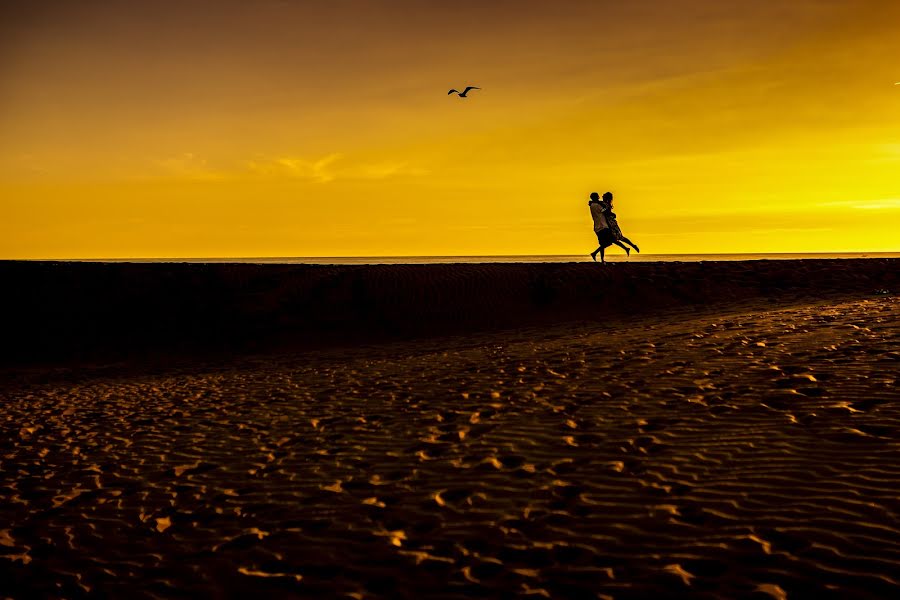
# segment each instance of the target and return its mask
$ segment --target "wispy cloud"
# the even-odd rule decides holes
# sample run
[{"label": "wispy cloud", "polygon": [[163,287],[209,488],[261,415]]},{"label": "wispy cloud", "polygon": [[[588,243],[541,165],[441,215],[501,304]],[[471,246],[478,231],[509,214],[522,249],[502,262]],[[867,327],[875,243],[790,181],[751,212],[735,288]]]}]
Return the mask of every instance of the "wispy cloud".
[{"label": "wispy cloud", "polygon": [[884,198],[886,199],[862,200],[857,200],[837,201],[824,203],[823,206],[828,206],[850,208],[864,210],[900,210],[900,198]]},{"label": "wispy cloud", "polygon": [[350,160],[340,153],[333,153],[317,159],[290,157],[278,157],[248,161],[247,166],[251,173],[261,176],[303,179],[321,183],[327,183],[339,180],[378,180],[410,176],[421,176],[427,174],[427,170],[411,165],[406,161],[360,162]]},{"label": "wispy cloud", "polygon": [[321,158],[312,160],[294,157],[281,157],[270,159],[248,161],[247,166],[252,173],[263,176],[276,176],[310,180],[325,183],[332,181],[336,176],[331,166],[343,156],[339,153],[332,153]]},{"label": "wispy cloud", "polygon": [[189,179],[206,180],[218,180],[226,178],[226,173],[212,168],[207,159],[196,155],[191,152],[186,152],[178,155],[156,160],[155,163],[159,167],[167,174]]},{"label": "wispy cloud", "polygon": [[365,179],[385,179],[404,176],[420,176],[425,175],[429,172],[422,168],[412,166],[405,162],[383,162],[372,164],[363,164],[358,169],[358,177]]},{"label": "wispy cloud", "polygon": [[370,162],[351,158],[337,152],[318,157],[285,156],[257,157],[251,160],[242,160],[226,162],[215,162],[191,152],[154,160],[154,165],[164,176],[192,180],[217,180],[240,179],[248,177],[297,180],[323,184],[339,181],[371,181],[423,176],[428,174],[427,170],[403,160]]}]

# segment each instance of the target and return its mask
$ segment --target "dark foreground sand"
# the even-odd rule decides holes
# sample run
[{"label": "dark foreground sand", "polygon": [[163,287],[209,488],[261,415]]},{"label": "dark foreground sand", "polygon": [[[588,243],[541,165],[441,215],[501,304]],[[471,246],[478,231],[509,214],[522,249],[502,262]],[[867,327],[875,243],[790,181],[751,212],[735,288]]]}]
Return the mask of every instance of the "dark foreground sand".
[{"label": "dark foreground sand", "polygon": [[630,315],[651,314],[671,308],[720,306],[742,300],[776,304],[799,298],[822,298],[900,290],[900,259],[875,259],[613,264],[602,266],[594,263],[381,265],[171,264],[0,262],[0,330],[3,334],[0,360],[9,363],[183,353],[190,358],[202,353],[308,348],[494,330],[513,327],[554,325],[572,320],[603,321]]},{"label": "dark foreground sand", "polygon": [[135,364],[80,369],[20,368],[0,388],[0,597],[94,597],[603,598],[888,598],[900,595],[900,297],[849,289],[843,298],[745,302],[601,319],[594,322],[392,342],[351,349],[333,347],[211,363],[204,359],[143,373]]}]

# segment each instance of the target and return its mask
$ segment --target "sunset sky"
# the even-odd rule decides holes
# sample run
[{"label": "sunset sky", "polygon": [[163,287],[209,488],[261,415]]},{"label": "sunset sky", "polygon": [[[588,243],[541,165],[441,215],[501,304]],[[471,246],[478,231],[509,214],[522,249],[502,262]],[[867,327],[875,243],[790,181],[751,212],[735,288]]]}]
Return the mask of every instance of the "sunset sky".
[{"label": "sunset sky", "polygon": [[[549,254],[586,254],[596,246],[586,201],[590,191],[614,191],[621,228],[648,253],[839,251],[900,251],[900,84],[900,3],[895,0],[507,0],[321,0],[120,0],[0,0],[0,258],[195,257]],[[467,85],[483,87],[462,100],[446,90]]]}]

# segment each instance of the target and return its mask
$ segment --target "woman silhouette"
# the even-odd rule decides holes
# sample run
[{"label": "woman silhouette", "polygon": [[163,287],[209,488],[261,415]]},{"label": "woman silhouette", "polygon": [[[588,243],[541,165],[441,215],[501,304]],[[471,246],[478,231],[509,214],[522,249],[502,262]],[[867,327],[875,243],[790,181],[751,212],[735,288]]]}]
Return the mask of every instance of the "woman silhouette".
[{"label": "woman silhouette", "polygon": [[615,213],[613,211],[613,194],[608,191],[603,194],[601,205],[606,205],[605,213],[606,219],[614,240],[613,243],[619,246],[625,250],[627,255],[630,255],[630,249],[622,243],[629,245],[636,251],[640,253],[638,246],[624,236],[617,222]]},{"label": "woman silhouette", "polygon": [[599,246],[595,251],[591,252],[592,259],[596,262],[596,255],[599,253],[601,257],[601,263],[605,263],[605,249],[616,242],[609,226],[606,214],[609,210],[608,205],[600,201],[600,195],[596,192],[591,192],[588,204],[591,214],[593,222],[593,228],[598,240]]}]

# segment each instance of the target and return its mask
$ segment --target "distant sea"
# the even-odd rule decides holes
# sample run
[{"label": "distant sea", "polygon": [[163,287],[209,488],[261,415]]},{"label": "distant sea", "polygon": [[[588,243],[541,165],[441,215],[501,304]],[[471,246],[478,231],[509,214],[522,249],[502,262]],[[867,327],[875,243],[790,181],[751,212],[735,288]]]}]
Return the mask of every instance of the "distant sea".
[{"label": "distant sea", "polygon": [[[242,257],[194,258],[78,259],[73,262],[126,262],[149,263],[235,263],[258,264],[306,264],[329,265],[390,264],[489,263],[546,263],[591,262],[591,256],[585,255],[509,255],[479,256],[414,256],[372,257]],[[682,262],[772,260],[882,258],[900,258],[900,252],[840,253],[755,253],[721,254],[640,254],[633,252],[630,257],[618,252],[610,252],[607,256],[608,262]]]}]

